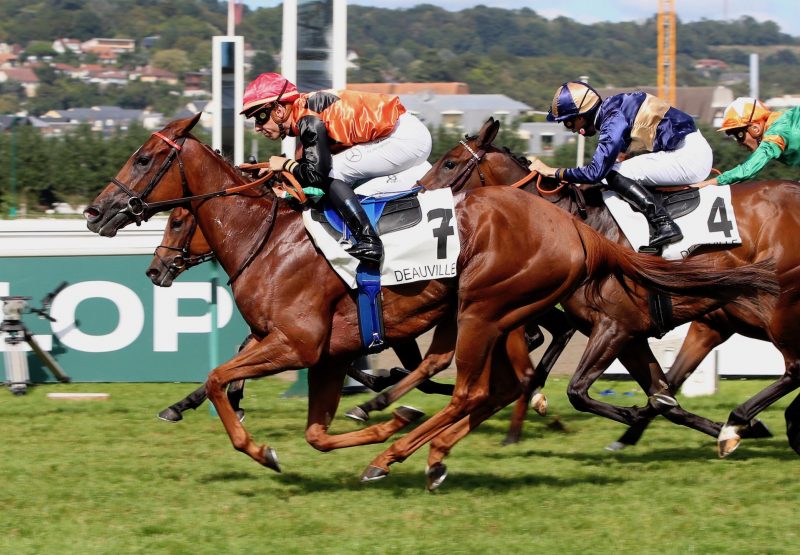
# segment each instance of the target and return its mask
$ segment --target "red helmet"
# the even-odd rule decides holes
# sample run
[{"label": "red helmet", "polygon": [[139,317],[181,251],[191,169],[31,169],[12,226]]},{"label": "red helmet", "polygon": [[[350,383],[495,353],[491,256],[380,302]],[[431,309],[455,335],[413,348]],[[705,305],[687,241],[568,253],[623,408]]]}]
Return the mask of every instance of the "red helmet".
[{"label": "red helmet", "polygon": [[273,103],[281,100],[288,102],[295,100],[299,95],[297,87],[287,79],[281,75],[276,73],[263,73],[247,85],[243,97],[243,108],[240,113],[249,117],[265,104]]}]

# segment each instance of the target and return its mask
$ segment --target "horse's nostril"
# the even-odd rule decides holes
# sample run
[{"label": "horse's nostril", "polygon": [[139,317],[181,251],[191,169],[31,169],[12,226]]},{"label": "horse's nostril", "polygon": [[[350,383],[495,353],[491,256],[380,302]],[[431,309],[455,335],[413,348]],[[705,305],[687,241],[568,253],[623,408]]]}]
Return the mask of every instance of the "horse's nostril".
[{"label": "horse's nostril", "polygon": [[98,209],[94,207],[90,206],[85,209],[83,213],[85,219],[91,222],[95,221],[100,215],[100,213]]},{"label": "horse's nostril", "polygon": [[158,270],[154,268],[151,268],[146,271],[146,275],[152,280],[156,279],[159,275],[160,274]]}]

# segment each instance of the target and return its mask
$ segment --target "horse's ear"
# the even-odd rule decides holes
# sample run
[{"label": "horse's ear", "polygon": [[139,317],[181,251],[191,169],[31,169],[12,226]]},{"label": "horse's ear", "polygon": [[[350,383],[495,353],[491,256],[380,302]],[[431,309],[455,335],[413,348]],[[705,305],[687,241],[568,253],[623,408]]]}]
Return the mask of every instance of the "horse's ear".
[{"label": "horse's ear", "polygon": [[485,123],[478,134],[477,140],[477,144],[481,147],[491,144],[496,137],[500,126],[500,121],[490,117]]},{"label": "horse's ear", "polygon": [[202,114],[202,112],[198,112],[192,117],[185,120],[186,123],[184,128],[180,134],[183,135],[188,134],[199,121]]}]

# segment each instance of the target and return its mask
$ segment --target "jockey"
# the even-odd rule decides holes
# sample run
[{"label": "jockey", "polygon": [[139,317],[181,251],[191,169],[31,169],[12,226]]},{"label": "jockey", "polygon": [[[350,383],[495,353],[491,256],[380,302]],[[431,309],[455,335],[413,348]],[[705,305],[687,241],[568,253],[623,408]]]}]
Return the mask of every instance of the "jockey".
[{"label": "jockey", "polygon": [[276,171],[289,170],[303,186],[320,188],[324,191],[351,231],[355,243],[346,252],[364,262],[379,265],[383,255],[383,245],[353,190],[354,186],[367,179],[396,173],[425,162],[431,151],[432,139],[427,127],[413,115],[407,112],[396,96],[343,90],[326,90],[300,94],[295,86],[280,74],[264,72],[248,85],[244,93],[242,115],[254,119],[256,131],[271,140],[278,140],[288,136],[298,136],[303,156],[297,160],[276,156],[269,158],[270,169]]},{"label": "jockey", "polygon": [[647,218],[651,228],[650,246],[654,247],[682,240],[683,235],[680,229],[669,216],[665,208],[657,202],[649,187],[692,184],[708,176],[712,163],[712,151],[706,140],[698,130],[691,116],[678,110],[659,98],[642,92],[623,93],[602,100],[596,90],[584,82],[567,82],[557,90],[547,117],[548,121],[562,122],[566,128],[582,135],[593,136],[599,132],[599,141],[591,162],[583,167],[552,169],[539,160],[534,160],[531,168],[543,175],[574,183],[595,184],[604,179],[608,186]]},{"label": "jockey", "polygon": [[800,166],[800,107],[796,107],[784,112],[772,112],[760,100],[750,97],[739,97],[725,109],[722,126],[718,129],[736,140],[738,144],[752,152],[746,161],[714,178],[698,183],[697,188],[709,185],[728,185],[752,178],[771,160],[775,159],[787,165]]}]

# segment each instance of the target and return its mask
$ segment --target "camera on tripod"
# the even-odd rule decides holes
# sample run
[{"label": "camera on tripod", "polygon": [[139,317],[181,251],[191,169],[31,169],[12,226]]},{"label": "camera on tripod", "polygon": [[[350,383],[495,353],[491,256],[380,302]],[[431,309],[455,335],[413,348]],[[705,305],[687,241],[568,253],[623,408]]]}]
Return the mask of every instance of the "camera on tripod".
[{"label": "camera on tripod", "polygon": [[3,304],[3,319],[0,325],[0,337],[5,343],[4,358],[6,377],[5,383],[13,394],[18,395],[25,394],[30,383],[30,378],[27,357],[27,350],[24,344],[28,345],[31,349],[60,382],[66,383],[71,380],[64,372],[52,356],[42,349],[23,322],[23,315],[27,313],[34,313],[52,322],[57,321],[49,315],[50,307],[55,296],[68,285],[63,281],[58,287],[42,299],[41,308],[30,307],[28,302],[33,297],[25,296],[5,296],[0,298]]}]

